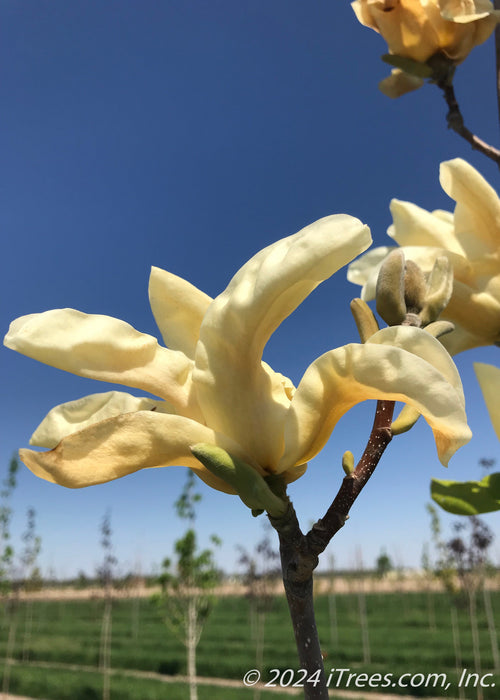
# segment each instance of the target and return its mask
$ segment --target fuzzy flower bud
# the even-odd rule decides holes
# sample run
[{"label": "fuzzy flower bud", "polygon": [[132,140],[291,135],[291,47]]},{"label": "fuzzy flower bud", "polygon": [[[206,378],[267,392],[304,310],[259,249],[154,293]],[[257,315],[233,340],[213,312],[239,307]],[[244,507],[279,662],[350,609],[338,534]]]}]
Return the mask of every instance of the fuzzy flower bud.
[{"label": "fuzzy flower bud", "polygon": [[[411,325],[426,326],[435,322],[448,303],[453,289],[453,271],[446,257],[442,256],[437,259],[427,279],[420,267],[413,260],[405,260],[404,254],[401,249],[396,249],[389,254],[382,264],[379,273],[376,286],[376,301],[377,311],[388,325],[400,325],[411,316]],[[440,329],[442,333],[447,331]]]}]

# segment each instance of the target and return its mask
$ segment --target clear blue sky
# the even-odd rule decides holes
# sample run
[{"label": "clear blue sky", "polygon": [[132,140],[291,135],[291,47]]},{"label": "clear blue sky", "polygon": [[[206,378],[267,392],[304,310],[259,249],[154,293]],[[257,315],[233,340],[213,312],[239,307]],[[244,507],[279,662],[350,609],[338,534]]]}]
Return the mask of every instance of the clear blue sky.
[{"label": "clear blue sky", "polygon": [[[386,44],[374,33],[358,24],[347,1],[257,0],[107,1],[7,0],[0,7],[2,81],[0,146],[2,169],[1,229],[3,238],[1,308],[2,330],[19,315],[65,306],[124,319],[143,332],[158,334],[146,297],[149,268],[153,264],[183,276],[213,296],[222,291],[235,271],[257,250],[323,216],[339,212],[353,214],[371,226],[375,245],[387,244],[390,198],[408,199],[430,209],[453,207],[438,185],[438,162],[459,156],[468,159],[498,188],[498,170],[445,127],[445,104],[432,85],[394,102],[381,95],[376,84],[389,71],[379,58]],[[98,525],[107,508],[111,509],[115,549],[122,571],[139,565],[145,572],[169,553],[184,524],[177,521],[171,508],[185,480],[184,468],[143,471],[113,483],[74,492],[42,481],[22,467],[13,503],[15,541],[25,526],[25,510],[36,507],[44,570],[53,567],[59,576],[71,576],[80,568],[92,573],[102,556],[98,542]],[[459,356],[474,440],[452,460],[447,472],[438,462],[430,429],[424,424],[393,441],[377,473],[354,507],[349,521],[329,548],[340,568],[354,565],[357,548],[361,548],[365,565],[371,565],[383,546],[399,565],[417,565],[429,530],[425,511],[430,477],[479,478],[478,459],[498,456],[498,446],[471,369],[473,360],[498,363],[498,349],[490,348]],[[1,348],[1,465],[5,465],[53,405],[113,387],[58,371]],[[347,304],[358,292],[341,271],[317,290],[271,339],[264,359],[297,383],[308,364],[325,350],[357,339]],[[337,427],[329,444],[290,491],[304,527],[325,512],[342,479],[341,455],[347,448],[359,456],[371,426],[373,405],[356,407]],[[213,531],[225,541],[218,558],[225,570],[234,570],[237,542],[250,548],[264,531],[237,499],[211,490],[200,482],[199,532],[203,543]],[[458,70],[456,89],[468,122],[484,139],[498,143],[494,80],[494,47],[491,39]],[[500,516],[486,516],[491,528],[498,528]],[[500,564],[499,541],[492,552]]]}]

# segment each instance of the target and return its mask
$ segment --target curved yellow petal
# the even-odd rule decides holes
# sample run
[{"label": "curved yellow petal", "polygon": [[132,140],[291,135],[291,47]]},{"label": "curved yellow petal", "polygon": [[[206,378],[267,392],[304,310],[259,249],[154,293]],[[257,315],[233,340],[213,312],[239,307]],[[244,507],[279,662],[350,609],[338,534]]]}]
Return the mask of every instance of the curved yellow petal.
[{"label": "curved yellow petal", "polygon": [[149,298],[152,311],[165,343],[168,348],[181,351],[190,358],[194,359],[195,349],[199,336],[199,331],[203,317],[212,299],[189,282],[171,273],[156,267],[152,267],[149,284]]},{"label": "curved yellow petal", "polygon": [[37,314],[24,316],[13,321],[4,340],[6,346],[41,362],[84,377],[120,384],[140,389],[161,397],[172,403],[179,412],[198,418],[199,414],[191,390],[191,374],[192,362],[183,353],[162,348],[152,336],[138,332],[126,322],[105,315],[90,315],[71,309],[56,309]]},{"label": "curved yellow petal", "polygon": [[64,438],[93,424],[118,415],[143,410],[150,410],[162,413],[175,413],[172,406],[164,401],[141,397],[136,397],[124,392],[111,391],[93,394],[54,407],[49,412],[33,434],[30,440],[31,445],[40,447],[53,448]]},{"label": "curved yellow petal", "polygon": [[378,86],[380,91],[386,96],[393,99],[398,98],[410,92],[418,89],[424,85],[424,80],[416,76],[407,73],[397,68],[391,70],[391,74],[379,82]]},{"label": "curved yellow petal", "polygon": [[282,468],[310,459],[321,450],[338,420],[355,404],[368,399],[383,399],[399,401],[410,404],[426,419],[434,433],[439,458],[444,465],[457,449],[472,437],[466,421],[462,388],[458,373],[448,354],[436,339],[420,329],[399,326],[384,329],[375,334],[364,345],[352,344],[327,352],[310,365],[299,384],[288,412],[285,427],[285,451],[278,468]]},{"label": "curved yellow petal", "polygon": [[493,4],[488,0],[439,0],[442,18],[459,23],[465,23],[474,22],[495,13]]},{"label": "curved yellow petal", "polygon": [[141,469],[174,465],[189,467],[208,484],[217,490],[232,493],[227,484],[210,474],[190,452],[189,446],[201,442],[217,445],[249,462],[248,457],[235,442],[188,418],[149,411],[141,411],[120,415],[94,424],[64,439],[53,449],[47,452],[38,452],[22,448],[19,453],[22,461],[35,475],[48,481],[72,488],[80,488],[110,481],[133,473]]},{"label": "curved yellow petal", "polygon": [[390,253],[396,248],[385,246],[370,249],[368,252],[358,258],[347,267],[347,279],[352,283],[357,284],[363,287],[362,296],[363,300],[369,300],[375,297],[376,284],[381,264]]},{"label": "curved yellow petal", "polygon": [[453,221],[446,220],[432,212],[432,213],[410,202],[393,199],[390,204],[390,209],[393,219],[393,223],[388,229],[388,234],[401,246],[426,246],[443,248],[458,254],[463,254],[463,247],[454,235]]},{"label": "curved yellow petal", "polygon": [[493,427],[498,438],[500,441],[500,369],[495,366],[483,363],[474,363],[474,368],[488,411]]},{"label": "curved yellow petal", "polygon": [[276,462],[282,450],[282,434],[284,414],[290,401],[285,389],[261,364],[262,353],[267,340],[280,323],[294,310],[315,287],[369,246],[371,239],[368,227],[353,217],[338,215],[322,219],[303,229],[296,234],[276,242],[258,253],[239,270],[225,291],[212,302],[202,322],[193,375],[199,402],[207,422],[217,430],[231,436],[249,452],[265,467]]},{"label": "curved yellow petal", "polygon": [[480,174],[477,170],[464,160],[459,158],[441,163],[440,170],[440,178],[441,186],[448,195],[457,202],[454,214],[455,235],[463,247],[466,256],[472,260],[499,250],[500,244],[498,233],[500,226],[500,201],[495,191]]}]

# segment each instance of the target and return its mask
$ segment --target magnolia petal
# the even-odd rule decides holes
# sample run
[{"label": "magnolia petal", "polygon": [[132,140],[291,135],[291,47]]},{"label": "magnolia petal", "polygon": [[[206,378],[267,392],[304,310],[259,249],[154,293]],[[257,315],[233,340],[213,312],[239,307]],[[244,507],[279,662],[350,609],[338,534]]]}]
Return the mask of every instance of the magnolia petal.
[{"label": "magnolia petal", "polygon": [[36,360],[80,376],[137,388],[161,397],[172,403],[180,413],[191,413],[195,419],[199,414],[191,393],[191,371],[192,363],[183,353],[162,348],[152,336],[138,332],[126,322],[108,316],[87,314],[71,309],[58,309],[20,317],[13,322],[4,340],[6,346]]},{"label": "magnolia petal", "polygon": [[285,423],[285,451],[278,468],[311,459],[324,445],[338,420],[355,404],[368,399],[383,399],[401,401],[414,407],[430,425],[434,433],[439,458],[444,465],[457,449],[472,437],[466,421],[463,394],[459,375],[450,357],[438,341],[421,329],[400,326],[384,329],[375,334],[364,345],[352,344],[327,352],[309,366],[294,395]]},{"label": "magnolia petal", "polygon": [[457,202],[454,214],[455,234],[463,247],[467,257],[474,259],[499,250],[498,231],[500,227],[500,201],[494,189],[486,181],[475,168],[462,159],[458,158],[441,163],[440,170],[440,179],[441,185],[446,193]]},{"label": "magnolia petal", "polygon": [[426,246],[443,248],[458,254],[464,254],[462,246],[455,238],[453,222],[446,221],[432,213],[412,203],[393,199],[390,205],[390,209],[393,219],[393,223],[388,230],[388,234],[401,246]]},{"label": "magnolia petal", "polygon": [[124,392],[111,391],[109,392],[92,394],[57,406],[50,410],[42,422],[37,428],[30,439],[30,445],[41,447],[53,448],[64,438],[93,424],[121,414],[143,410],[150,410],[162,413],[174,413],[173,407],[163,401],[140,397],[136,397]]},{"label": "magnolia petal", "polygon": [[229,486],[209,473],[191,453],[189,446],[201,442],[218,445],[249,462],[247,457],[235,442],[188,418],[149,411],[140,411],[120,415],[94,424],[64,439],[51,451],[43,452],[21,449],[19,453],[22,461],[35,475],[48,481],[72,488],[81,488],[117,479],[145,468],[160,467],[176,465],[189,467],[209,485],[218,490],[231,493]]},{"label": "magnolia petal", "polygon": [[284,387],[280,387],[261,365],[262,353],[267,340],[280,323],[324,280],[368,247],[371,241],[369,229],[352,216],[339,215],[323,218],[293,235],[278,241],[258,253],[239,270],[225,291],[211,303],[201,326],[193,376],[199,401],[207,423],[219,431],[231,436],[254,456],[265,467],[276,463],[282,450],[283,419],[290,400]]},{"label": "magnolia petal", "polygon": [[376,285],[380,268],[386,257],[396,248],[384,246],[371,249],[348,266],[347,275],[348,281],[363,287],[361,298],[366,301],[370,300],[375,298]]},{"label": "magnolia petal", "polygon": [[410,74],[397,68],[392,70],[390,75],[379,82],[378,86],[380,91],[386,96],[393,99],[398,98],[410,92],[418,89],[424,85],[424,80],[421,78]]},{"label": "magnolia petal", "polygon": [[439,0],[441,14],[444,19],[458,23],[465,23],[474,22],[494,14],[494,7],[490,0]]},{"label": "magnolia petal", "polygon": [[483,339],[480,345],[486,345],[493,344],[500,339],[500,300],[486,293],[478,292],[455,280],[453,287],[453,295],[442,317],[447,318],[465,327],[469,333]]},{"label": "magnolia petal", "polygon": [[457,355],[459,353],[472,348],[484,346],[485,342],[483,337],[471,333],[461,325],[455,322],[453,331],[440,337],[439,340],[451,356]]},{"label": "magnolia petal", "polygon": [[154,317],[167,347],[174,350],[180,350],[189,358],[194,359],[195,349],[199,336],[199,331],[203,317],[212,299],[189,282],[171,273],[156,267],[152,267],[149,284],[149,298]]},{"label": "magnolia petal", "polygon": [[360,0],[355,0],[350,4],[358,20],[361,24],[370,28],[379,33],[379,31],[371,13],[367,5]]},{"label": "magnolia petal", "polygon": [[474,369],[481,388],[491,421],[496,434],[500,441],[500,369],[492,365],[481,363],[474,363]]}]

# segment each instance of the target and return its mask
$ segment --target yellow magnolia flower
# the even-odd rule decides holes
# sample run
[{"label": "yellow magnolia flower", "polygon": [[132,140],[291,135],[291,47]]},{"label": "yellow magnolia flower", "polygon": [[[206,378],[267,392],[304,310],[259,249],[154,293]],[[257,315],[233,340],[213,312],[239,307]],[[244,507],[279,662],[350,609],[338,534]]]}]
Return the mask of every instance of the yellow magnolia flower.
[{"label": "yellow magnolia flower", "polygon": [[[358,20],[364,25],[380,33],[387,43],[391,54],[423,63],[438,53],[457,64],[463,61],[474,47],[484,42],[494,30],[497,22],[497,15],[490,0],[356,0],[351,4]],[[389,78],[385,79],[380,85],[381,90],[390,97],[397,97],[424,84],[422,80],[396,69]]]},{"label": "yellow magnolia flower", "polygon": [[371,241],[369,229],[351,216],[328,216],[259,252],[238,271],[224,292],[213,300],[185,280],[157,268],[152,268],[149,290],[153,313],[168,349],[118,319],[63,309],[22,317],[13,322],[4,342],[7,346],[30,357],[75,374],[144,390],[158,396],[158,400],[117,392],[98,393],[54,408],[35,431],[30,444],[51,448],[47,451],[20,450],[21,459],[38,477],[74,488],[110,481],[143,468],[182,465],[192,469],[213,488],[232,493],[234,489],[195,459],[189,447],[200,444],[219,447],[250,465],[259,475],[282,474],[288,483],[305,473],[306,464],[324,445],[336,422],[349,408],[362,400],[384,398],[408,402],[422,413],[434,431],[439,457],[445,464],[454,451],[471,437],[465,418],[463,394],[457,370],[442,346],[428,334],[415,328],[389,328],[376,333],[364,345],[355,343],[327,352],[310,365],[296,391],[291,382],[262,361],[262,353],[271,334],[314,288],[368,247]]},{"label": "yellow magnolia flower", "polygon": [[[500,342],[500,201],[495,191],[473,167],[462,159],[456,159],[440,164],[440,181],[445,192],[457,203],[453,214],[440,210],[429,212],[412,203],[393,200],[390,206],[394,224],[388,228],[388,233],[403,249],[406,258],[415,261],[425,273],[430,273],[437,257],[446,256],[452,265],[454,273],[453,294],[441,317],[454,323],[456,330],[442,337],[442,341],[452,355],[473,347],[491,345]],[[362,296],[365,300],[374,299],[376,282],[381,263],[393,248],[381,247],[372,250],[349,266],[348,279],[352,282],[363,286]]]},{"label": "yellow magnolia flower", "polygon": [[474,363],[475,373],[481,388],[491,421],[496,434],[500,441],[500,368],[484,363]]}]

